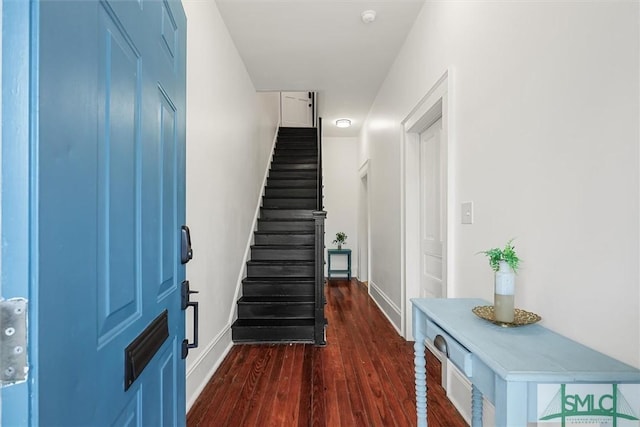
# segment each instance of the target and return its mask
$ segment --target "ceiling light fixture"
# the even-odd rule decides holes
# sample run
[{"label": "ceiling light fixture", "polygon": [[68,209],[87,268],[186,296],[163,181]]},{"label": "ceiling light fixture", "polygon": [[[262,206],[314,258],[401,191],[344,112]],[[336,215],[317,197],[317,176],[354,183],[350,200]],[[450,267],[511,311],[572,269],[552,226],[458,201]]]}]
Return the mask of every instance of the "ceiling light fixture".
[{"label": "ceiling light fixture", "polygon": [[362,21],[366,24],[369,24],[375,21],[376,17],[376,11],[372,10],[367,10],[363,12],[362,11],[361,17]]},{"label": "ceiling light fixture", "polygon": [[351,120],[347,119],[340,119],[336,120],[336,126],[340,128],[346,128],[351,126]]}]

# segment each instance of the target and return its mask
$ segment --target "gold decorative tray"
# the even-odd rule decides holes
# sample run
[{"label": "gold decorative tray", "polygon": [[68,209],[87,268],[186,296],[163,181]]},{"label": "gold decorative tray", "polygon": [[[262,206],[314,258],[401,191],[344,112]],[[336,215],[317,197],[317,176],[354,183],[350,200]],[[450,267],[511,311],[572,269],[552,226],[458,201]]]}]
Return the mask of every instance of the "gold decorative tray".
[{"label": "gold decorative tray", "polygon": [[493,306],[476,306],[471,310],[474,314],[481,318],[503,327],[515,327],[533,324],[541,320],[541,317],[537,314],[520,309],[515,308],[514,319],[512,323],[497,321],[495,319]]}]

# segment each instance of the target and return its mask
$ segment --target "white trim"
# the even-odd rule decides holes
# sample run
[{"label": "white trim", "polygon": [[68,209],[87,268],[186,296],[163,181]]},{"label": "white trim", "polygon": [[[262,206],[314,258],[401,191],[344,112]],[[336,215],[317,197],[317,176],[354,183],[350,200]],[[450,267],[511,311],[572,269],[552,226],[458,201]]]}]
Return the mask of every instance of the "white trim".
[{"label": "white trim", "polygon": [[[371,271],[372,273],[371,264],[371,199],[370,195],[371,181],[371,160],[368,159],[363,162],[358,171],[360,180],[366,177],[367,181],[367,204],[366,208],[367,226],[367,268],[367,282],[371,282]],[[360,254],[358,254],[358,272],[361,267],[360,264]],[[362,251],[360,244],[361,240],[358,238],[358,251]],[[361,229],[358,223],[358,231]],[[358,215],[358,220],[360,220],[360,215]],[[359,208],[360,204],[358,204]]]},{"label": "white trim", "polygon": [[[259,217],[262,202],[262,198],[268,177],[280,126],[282,121],[279,121],[276,127],[276,131],[272,141],[272,144],[270,153],[263,178],[261,190],[258,195],[257,201],[252,224],[245,249],[243,260],[238,276],[236,284],[236,288],[233,301],[237,301],[240,297],[242,286],[242,281],[246,275],[246,265],[250,258],[250,252],[254,239],[254,232],[257,228],[257,221]],[[236,317],[236,304],[233,304],[230,310],[229,319],[229,324],[233,323]]]},{"label": "white trim", "polygon": [[419,227],[420,223],[418,206],[419,200],[419,143],[420,133],[441,118],[442,122],[441,142],[446,153],[447,171],[444,184],[447,196],[444,205],[444,217],[447,223],[444,240],[443,255],[445,261],[443,267],[443,279],[446,284],[446,296],[452,296],[453,271],[453,234],[454,218],[453,193],[455,188],[453,161],[455,157],[454,142],[452,135],[452,109],[451,105],[452,83],[452,68],[448,68],[427,93],[415,106],[402,122],[401,149],[401,250],[402,334],[408,340],[413,340],[412,325],[411,297],[419,294],[420,273],[419,244]]},{"label": "white trim", "polygon": [[366,159],[358,169],[359,177],[362,178],[368,174],[369,172],[370,159]]},{"label": "white trim", "polygon": [[[369,295],[399,334],[402,335],[400,327],[397,323],[402,319],[401,309],[371,280],[369,280]],[[397,318],[396,320],[393,319],[388,311],[385,307],[389,308]]]},{"label": "white trim", "polygon": [[[233,346],[231,338],[231,324],[226,324],[222,330],[199,355],[195,362],[191,365],[186,374],[187,392],[187,403],[186,410],[189,411],[208,383]],[[193,381],[197,384],[190,393],[189,387],[192,374],[194,377]],[[205,373],[199,372],[202,367],[211,366]],[[207,360],[212,358],[214,360]]]}]

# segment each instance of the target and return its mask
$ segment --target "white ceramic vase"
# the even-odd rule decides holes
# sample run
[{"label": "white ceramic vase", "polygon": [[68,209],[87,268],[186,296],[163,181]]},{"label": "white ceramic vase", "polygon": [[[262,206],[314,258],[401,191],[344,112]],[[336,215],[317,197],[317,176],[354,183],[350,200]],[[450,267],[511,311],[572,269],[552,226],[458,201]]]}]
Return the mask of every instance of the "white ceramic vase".
[{"label": "white ceramic vase", "polygon": [[494,315],[496,321],[507,323],[513,323],[514,317],[515,271],[508,265],[507,261],[500,261],[499,270],[495,272],[494,295]]}]

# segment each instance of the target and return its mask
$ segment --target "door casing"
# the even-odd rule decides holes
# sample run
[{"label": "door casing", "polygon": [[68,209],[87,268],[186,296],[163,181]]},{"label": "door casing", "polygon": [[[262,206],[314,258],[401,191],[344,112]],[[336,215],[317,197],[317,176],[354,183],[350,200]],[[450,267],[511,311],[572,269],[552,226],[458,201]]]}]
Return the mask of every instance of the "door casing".
[{"label": "door casing", "polygon": [[[2,298],[24,297],[29,299],[29,346],[37,349],[36,301],[31,300],[36,278],[29,272],[29,262],[37,253],[33,244],[31,208],[35,191],[32,184],[33,160],[30,152],[34,136],[30,128],[30,103],[33,97],[32,67],[30,42],[34,30],[30,24],[32,18],[38,18],[38,3],[25,1],[2,1],[2,106],[1,175],[2,197],[1,204],[2,216],[0,252]],[[31,364],[26,382],[0,389],[2,404],[0,425],[30,425],[34,415],[30,410],[29,392],[33,387],[33,378],[37,373],[37,367]]]},{"label": "door casing", "polygon": [[446,153],[446,165],[447,171],[444,177],[444,188],[447,194],[443,201],[445,207],[443,217],[447,223],[443,238],[443,256],[446,260],[443,264],[443,279],[446,283],[447,297],[453,296],[452,292],[454,280],[454,226],[453,215],[456,210],[452,203],[455,199],[454,188],[455,170],[454,166],[455,142],[450,133],[450,125],[453,121],[453,110],[451,100],[452,70],[448,69],[415,106],[402,122],[403,131],[401,142],[401,277],[402,299],[401,311],[402,317],[402,335],[408,340],[413,340],[412,325],[412,311],[410,299],[420,297],[419,291],[421,278],[420,269],[420,157],[420,133],[441,118],[442,122],[441,144]]}]

